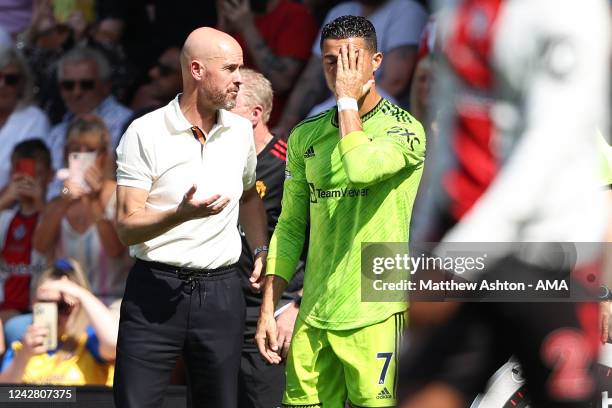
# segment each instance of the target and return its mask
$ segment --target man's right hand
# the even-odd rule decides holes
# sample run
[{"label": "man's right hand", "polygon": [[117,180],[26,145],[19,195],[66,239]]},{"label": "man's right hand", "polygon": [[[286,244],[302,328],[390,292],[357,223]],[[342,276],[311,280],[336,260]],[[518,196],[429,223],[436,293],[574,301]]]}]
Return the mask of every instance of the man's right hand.
[{"label": "man's right hand", "polygon": [[277,328],[276,321],[273,314],[265,313],[261,313],[257,324],[257,328],[255,337],[255,341],[258,349],[263,358],[270,364],[279,364],[282,360],[277,342]]},{"label": "man's right hand", "polygon": [[194,195],[197,189],[197,185],[192,185],[192,187],[187,191],[177,209],[177,213],[182,220],[186,221],[199,218],[203,218],[220,213],[229,203],[229,198],[225,198],[221,199],[221,196],[217,194],[204,200],[198,200],[194,199]]}]

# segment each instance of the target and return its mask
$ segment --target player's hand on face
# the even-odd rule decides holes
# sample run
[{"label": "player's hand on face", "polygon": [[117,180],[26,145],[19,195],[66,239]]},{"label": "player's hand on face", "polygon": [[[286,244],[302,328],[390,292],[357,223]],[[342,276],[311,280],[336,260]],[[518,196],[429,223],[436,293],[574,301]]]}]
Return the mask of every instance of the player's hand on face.
[{"label": "player's hand on face", "polygon": [[281,357],[284,359],[287,357],[289,350],[296,319],[299,311],[299,307],[293,303],[276,318],[277,330],[277,344],[279,345]]},{"label": "player's hand on face", "polygon": [[367,56],[365,50],[356,48],[351,42],[347,45],[342,45],[337,58],[335,89],[336,99],[343,97],[347,97],[359,100],[370,89],[374,82],[364,70],[364,60]]},{"label": "player's hand on face", "polygon": [[47,351],[46,347],[44,343],[46,336],[50,333],[46,327],[40,327],[33,324],[28,327],[23,337],[22,344],[23,345],[22,352],[28,356],[32,356],[42,354]]},{"label": "player's hand on face", "polygon": [[255,337],[255,341],[258,349],[263,358],[270,364],[279,364],[282,360],[277,340],[277,325],[273,315],[269,314],[260,314]]},{"label": "player's hand on face", "polygon": [[198,200],[194,199],[194,195],[197,189],[197,185],[192,185],[192,187],[187,191],[177,209],[177,211],[182,220],[186,221],[194,219],[203,218],[218,214],[229,204],[229,198],[221,198],[221,196],[217,194],[210,197],[204,200]]},{"label": "player's hand on face", "polygon": [[240,31],[244,28],[246,24],[253,21],[253,15],[250,7],[249,0],[222,0],[220,3],[220,13],[225,24],[229,25],[229,28],[233,30]]},{"label": "player's hand on face", "polygon": [[254,267],[251,275],[249,280],[251,289],[253,292],[258,293],[260,292],[263,285],[265,276],[266,260],[267,252],[260,252],[254,262]]}]

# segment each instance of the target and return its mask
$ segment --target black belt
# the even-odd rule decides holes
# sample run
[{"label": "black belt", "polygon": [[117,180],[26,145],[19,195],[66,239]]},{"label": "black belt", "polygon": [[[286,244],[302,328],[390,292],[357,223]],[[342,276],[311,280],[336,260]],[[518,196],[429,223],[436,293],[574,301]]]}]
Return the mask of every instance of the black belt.
[{"label": "black belt", "polygon": [[186,267],[182,267],[159,262],[148,261],[137,258],[136,261],[141,263],[148,268],[176,274],[179,279],[188,280],[195,278],[218,277],[234,272],[236,272],[237,264],[238,263],[213,269],[206,269]]}]

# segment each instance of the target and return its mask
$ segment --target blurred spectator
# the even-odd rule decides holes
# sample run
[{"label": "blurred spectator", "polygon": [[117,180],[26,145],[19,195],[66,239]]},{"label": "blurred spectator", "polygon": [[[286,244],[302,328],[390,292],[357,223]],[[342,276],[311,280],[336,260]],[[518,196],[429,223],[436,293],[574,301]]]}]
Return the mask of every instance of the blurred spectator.
[{"label": "blurred spectator", "polygon": [[9,32],[0,25],[0,47],[3,48],[9,48],[13,46],[13,40]]},{"label": "blurred spectator", "polygon": [[30,139],[17,144],[11,156],[11,182],[5,191],[0,197],[0,201],[4,203],[18,203],[11,208],[0,211],[0,246],[2,262],[0,266],[0,281],[3,285],[0,289],[0,320],[5,321],[16,314],[30,311],[30,286],[32,275],[41,271],[44,263],[44,258],[33,250],[32,241],[36,226],[40,219],[39,214],[44,210],[47,185],[53,179],[50,151],[41,139]]},{"label": "blurred spectator", "polygon": [[65,111],[65,107],[61,99],[55,79],[56,73],[56,64],[63,53],[74,45],[74,36],[68,25],[57,23],[50,1],[35,1],[31,25],[17,37],[16,47],[23,52],[33,72],[35,95],[39,105],[47,114],[53,124],[59,122]]},{"label": "blurred spectator", "polygon": [[310,55],[310,48],[317,32],[316,22],[305,6],[290,0],[217,0],[217,7],[219,11],[219,28],[234,35],[243,49],[245,66],[257,69],[271,82],[274,93],[274,109],[271,114],[270,125],[275,125],[282,114],[287,98],[294,86],[298,77]]},{"label": "blurred spectator", "polygon": [[319,26],[320,26],[328,12],[332,8],[343,0],[303,0],[302,2],[309,10],[311,14],[316,20]]},{"label": "blurred spectator", "polygon": [[25,29],[30,23],[32,18],[33,0],[3,0],[0,4],[0,25],[5,29],[12,34],[18,33]]},{"label": "blurred spectator", "polygon": [[80,177],[84,180],[84,184],[79,184],[72,176],[65,181],[60,196],[52,200],[47,206],[42,215],[44,222],[39,224],[35,232],[34,241],[34,248],[49,257],[72,257],[85,267],[94,294],[109,304],[123,295],[126,276],[132,262],[128,255],[125,247],[118,239],[114,224],[115,212],[115,182],[103,176],[109,156],[108,150],[109,134],[102,120],[92,115],[74,118],[67,131],[64,158],[67,162],[70,155],[80,152],[96,153],[95,163],[89,166]]},{"label": "blurred spectator", "polygon": [[108,148],[111,152],[117,145],[126,122],[132,115],[131,110],[119,103],[110,93],[112,85],[110,79],[111,69],[107,60],[99,51],[88,48],[77,47],[68,52],[59,62],[57,75],[62,97],[69,111],[61,122],[52,128],[50,135],[50,141],[54,166],[57,170],[61,167],[64,156],[64,147],[67,128],[72,118],[76,115],[94,113],[101,117],[108,129],[110,137]]},{"label": "blurred spectator", "polygon": [[101,384],[112,385],[112,367],[111,362],[115,359],[117,335],[117,322],[107,307],[90,292],[89,285],[80,265],[73,260],[58,259],[53,267],[43,272],[37,284],[34,302],[53,302],[57,304],[58,312],[58,349],[48,351],[42,342],[49,333],[47,328],[34,325],[29,326],[22,341],[13,343],[3,359],[0,383],[24,383],[70,385]]},{"label": "blurred spectator", "polygon": [[[248,119],[252,124],[257,157],[256,178],[256,188],[266,208],[269,237],[271,237],[281,211],[281,202],[285,177],[286,143],[270,133],[266,123],[269,119],[272,108],[272,88],[270,82],[261,74],[249,69],[241,69],[242,82],[235,107],[232,111]],[[254,339],[261,301],[261,294],[251,292],[249,279],[253,266],[253,249],[249,247],[246,237],[242,236],[242,251],[239,263],[246,306],[246,322],[239,380],[239,408],[266,408],[280,406],[285,382],[284,365],[269,365],[262,359],[254,343]],[[303,266],[288,286],[278,306],[282,310],[277,317],[277,326],[279,333],[286,342],[290,340],[300,304],[293,300],[303,284]],[[278,344],[285,344],[281,339]]]},{"label": "blurred spectator", "polygon": [[[414,67],[419,39],[428,17],[426,10],[418,3],[412,0],[361,0],[341,3],[330,11],[325,20],[325,24],[342,15],[353,15],[367,17],[375,27],[378,40],[378,48],[384,55],[383,65],[376,75],[377,87],[381,95],[392,101],[405,95]],[[279,123],[274,129],[274,133],[282,137],[286,138],[294,125],[305,117],[327,109],[335,105],[334,98],[326,98],[329,94],[323,76],[319,35],[312,47],[312,55],[291,94]],[[326,99],[314,108],[316,104]]]},{"label": "blurred spectator", "polygon": [[168,48],[160,55],[158,60],[154,66],[150,68],[149,72],[150,82],[140,87],[136,93],[132,101],[131,108],[135,111],[147,110],[148,111],[158,108],[170,102],[177,94],[181,92],[182,84],[182,79],[180,63],[180,48],[174,46]]},{"label": "blurred spectator", "polygon": [[11,165],[11,154],[15,145],[24,140],[35,137],[46,138],[49,130],[49,122],[46,116],[39,108],[32,105],[32,79],[26,63],[19,55],[15,49],[9,48],[0,48],[0,138],[2,142],[0,146],[0,191],[8,184]]},{"label": "blurred spectator", "polygon": [[429,99],[432,76],[431,57],[427,56],[418,61],[412,80],[410,91],[410,110],[412,115],[428,129],[427,125],[432,118],[429,115]]}]

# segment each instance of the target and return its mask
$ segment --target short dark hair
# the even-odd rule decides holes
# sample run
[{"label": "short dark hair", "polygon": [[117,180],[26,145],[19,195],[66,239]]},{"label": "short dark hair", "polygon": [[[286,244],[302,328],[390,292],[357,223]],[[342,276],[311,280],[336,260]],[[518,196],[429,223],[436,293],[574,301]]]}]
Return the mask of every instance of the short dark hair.
[{"label": "short dark hair", "polygon": [[324,40],[329,39],[363,38],[368,49],[373,52],[377,52],[377,42],[376,31],[372,23],[364,17],[359,16],[345,15],[346,16],[341,16],[326,24],[322,29],[320,45],[322,49]]},{"label": "short dark hair", "polygon": [[42,139],[35,138],[25,140],[19,143],[15,146],[11,155],[11,160],[24,159],[32,159],[43,164],[47,168],[51,169],[51,155],[49,149]]}]

